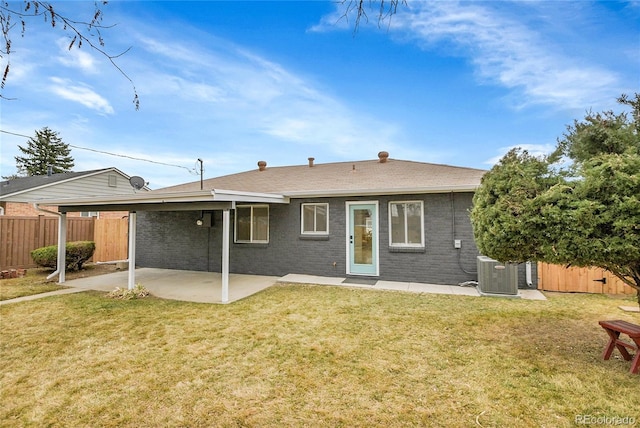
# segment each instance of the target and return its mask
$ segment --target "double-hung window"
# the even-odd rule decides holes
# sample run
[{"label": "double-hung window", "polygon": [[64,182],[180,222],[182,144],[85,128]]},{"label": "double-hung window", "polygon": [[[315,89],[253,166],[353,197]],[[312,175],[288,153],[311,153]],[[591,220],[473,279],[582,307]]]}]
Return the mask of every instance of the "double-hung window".
[{"label": "double-hung window", "polygon": [[424,247],[424,231],[423,233],[424,218],[423,201],[403,201],[401,202],[390,202],[389,207],[390,241],[390,246],[401,247]]},{"label": "double-hung window", "polygon": [[329,224],[328,203],[303,203],[301,206],[301,234],[326,235],[329,233]]},{"label": "double-hung window", "polygon": [[269,209],[268,205],[237,205],[235,212],[235,243],[269,243]]}]

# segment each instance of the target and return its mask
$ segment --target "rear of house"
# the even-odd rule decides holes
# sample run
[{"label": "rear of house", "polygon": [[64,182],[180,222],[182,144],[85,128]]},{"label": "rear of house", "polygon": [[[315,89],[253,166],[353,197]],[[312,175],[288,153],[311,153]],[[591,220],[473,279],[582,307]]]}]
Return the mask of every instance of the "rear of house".
[{"label": "rear of house", "polygon": [[[203,189],[221,189],[282,197],[282,203],[251,202],[250,197],[234,202],[231,214],[229,269],[234,273],[282,276],[291,273],[340,277],[356,277],[441,284],[455,284],[476,279],[476,258],[478,254],[469,217],[473,194],[485,171],[475,169],[391,159],[382,151],[376,160],[318,164],[310,157],[307,165],[272,167],[261,161],[256,170],[205,180]],[[137,266],[220,272],[222,266],[223,232],[222,211],[200,205],[200,209],[173,211],[137,211]],[[200,190],[201,182],[195,182],[158,190],[161,194]]]}]

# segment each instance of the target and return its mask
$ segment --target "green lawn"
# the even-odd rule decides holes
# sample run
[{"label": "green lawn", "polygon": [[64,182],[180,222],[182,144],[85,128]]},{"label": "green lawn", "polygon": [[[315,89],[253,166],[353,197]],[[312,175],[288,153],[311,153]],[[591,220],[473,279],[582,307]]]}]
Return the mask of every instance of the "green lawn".
[{"label": "green lawn", "polygon": [[623,319],[640,324],[640,315],[621,312],[617,306],[634,304],[632,299],[621,300],[599,295],[551,294],[548,301],[412,294],[325,286],[279,285],[230,305],[195,304],[150,298],[130,301],[112,300],[95,291],[0,306],[0,362],[0,426],[132,426],[191,426],[304,426],[563,427],[574,426],[577,416],[633,418],[640,424],[640,376],[628,374],[629,363],[617,357],[605,362],[600,358],[607,336],[596,322],[601,319]]}]

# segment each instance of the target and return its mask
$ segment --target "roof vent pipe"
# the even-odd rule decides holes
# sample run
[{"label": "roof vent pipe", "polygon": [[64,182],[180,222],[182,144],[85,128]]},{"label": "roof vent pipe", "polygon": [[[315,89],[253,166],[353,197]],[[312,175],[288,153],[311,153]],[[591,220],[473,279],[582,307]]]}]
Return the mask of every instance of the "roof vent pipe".
[{"label": "roof vent pipe", "polygon": [[259,168],[259,171],[264,171],[266,169],[267,163],[266,161],[259,161],[257,164]]},{"label": "roof vent pipe", "polygon": [[385,151],[382,151],[378,153],[379,161],[379,163],[386,163],[388,159],[389,155],[389,153]]},{"label": "roof vent pipe", "polygon": [[309,167],[313,167],[314,166],[314,162],[315,158],[313,157],[309,157],[308,159],[309,165]]}]

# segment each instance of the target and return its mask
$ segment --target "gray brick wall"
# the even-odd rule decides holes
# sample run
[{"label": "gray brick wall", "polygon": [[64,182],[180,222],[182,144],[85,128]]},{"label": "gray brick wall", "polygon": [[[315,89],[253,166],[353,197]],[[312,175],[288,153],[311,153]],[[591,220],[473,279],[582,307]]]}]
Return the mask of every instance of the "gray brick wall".
[{"label": "gray brick wall", "polygon": [[[346,252],[346,201],[379,201],[379,245],[380,279],[441,284],[453,284],[476,279],[476,258],[478,254],[474,241],[468,212],[472,203],[472,193],[384,196],[380,197],[293,199],[289,205],[270,205],[270,238],[268,244],[233,244],[233,210],[231,214],[230,272],[281,276],[292,273],[326,276],[345,276],[347,259]],[[208,271],[221,271],[222,211],[213,211],[213,227],[196,226],[201,211],[187,212],[138,212],[137,266]],[[395,252],[389,247],[388,202],[405,200],[424,200],[425,220],[425,249],[421,252]],[[300,234],[301,204],[307,202],[329,202],[329,237],[314,238],[304,237]],[[454,249],[454,238],[463,241],[461,250]],[[520,285],[524,284],[524,269],[522,267]]]}]

